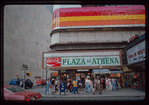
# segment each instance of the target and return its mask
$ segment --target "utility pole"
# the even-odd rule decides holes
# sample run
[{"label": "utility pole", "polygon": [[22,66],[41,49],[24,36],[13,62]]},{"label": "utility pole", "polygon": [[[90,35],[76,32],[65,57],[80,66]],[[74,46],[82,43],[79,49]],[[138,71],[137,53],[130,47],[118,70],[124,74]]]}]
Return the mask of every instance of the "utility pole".
[{"label": "utility pole", "polygon": [[47,69],[48,67],[46,65],[46,82],[47,80]]},{"label": "utility pole", "polygon": [[24,90],[25,88],[25,77],[26,71],[24,69],[24,78],[23,82],[24,80],[23,85]]},{"label": "utility pole", "polygon": [[23,64],[22,66],[22,70],[24,70],[24,76],[23,85],[24,90],[25,88],[25,80],[26,70],[28,70],[28,65]]},{"label": "utility pole", "polygon": [[102,66],[103,65],[99,64],[99,71],[100,83],[101,81],[101,77],[100,72],[100,68],[102,68]]}]

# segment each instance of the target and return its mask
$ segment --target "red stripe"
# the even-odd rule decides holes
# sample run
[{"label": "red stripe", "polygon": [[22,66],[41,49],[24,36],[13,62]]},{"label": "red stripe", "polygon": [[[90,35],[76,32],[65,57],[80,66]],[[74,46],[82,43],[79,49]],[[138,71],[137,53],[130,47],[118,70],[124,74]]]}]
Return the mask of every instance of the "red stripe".
[{"label": "red stripe", "polygon": [[55,14],[54,18],[59,17],[65,17],[80,16],[93,16],[104,15],[102,16],[107,15],[132,15],[141,14],[145,14],[145,10],[137,10],[133,11],[135,10],[131,10],[129,11],[101,11],[87,12],[67,12],[65,13],[53,14],[54,16]]},{"label": "red stripe", "polygon": [[57,10],[53,11],[53,15],[54,14],[58,12],[61,13],[61,12],[65,13],[63,12],[87,12],[102,11],[111,11],[109,10],[114,11],[122,11],[137,10],[145,10],[145,6],[141,5],[134,5],[132,6],[110,6],[104,7],[106,6],[100,7],[83,7],[79,8],[81,7],[77,8],[73,8],[75,7],[69,8],[63,8],[55,9]]}]

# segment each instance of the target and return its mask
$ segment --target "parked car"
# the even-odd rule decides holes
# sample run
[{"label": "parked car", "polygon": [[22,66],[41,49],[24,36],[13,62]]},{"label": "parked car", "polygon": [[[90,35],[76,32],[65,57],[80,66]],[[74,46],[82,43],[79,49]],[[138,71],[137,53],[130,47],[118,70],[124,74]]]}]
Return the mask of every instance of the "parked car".
[{"label": "parked car", "polygon": [[[33,84],[33,83],[30,79],[26,79],[25,82],[25,89],[27,87],[32,88]],[[20,79],[20,80],[22,83],[20,86],[23,87],[23,81],[25,79]]]},{"label": "parked car", "polygon": [[16,85],[16,83],[17,79],[12,79],[9,84],[12,85]]},{"label": "parked car", "polygon": [[42,85],[46,85],[46,80],[44,79],[37,79],[36,82],[37,86]]},{"label": "parked car", "polygon": [[[33,83],[30,79],[26,79],[25,84],[25,88],[30,87],[28,88],[32,88],[33,84]],[[16,81],[18,81],[16,79],[12,79],[10,82],[10,85],[16,85]],[[23,82],[24,79],[19,79],[20,81],[20,86],[23,87],[24,80]]]},{"label": "parked car", "polygon": [[41,94],[39,92],[35,92],[27,91],[24,89],[18,86],[10,85],[4,85],[4,91],[3,89],[4,93],[4,99],[7,100],[13,100],[20,101],[18,100],[23,101],[30,101],[39,100],[41,98]]}]

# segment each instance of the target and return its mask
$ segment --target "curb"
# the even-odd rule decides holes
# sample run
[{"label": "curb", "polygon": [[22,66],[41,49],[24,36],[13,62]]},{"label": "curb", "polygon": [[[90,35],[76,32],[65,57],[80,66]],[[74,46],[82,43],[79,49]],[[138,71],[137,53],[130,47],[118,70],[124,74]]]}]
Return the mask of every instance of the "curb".
[{"label": "curb", "polygon": [[81,98],[79,97],[84,98],[93,98],[97,97],[95,98],[100,97],[146,97],[144,95],[136,96],[104,96],[100,95],[88,96],[84,95],[78,96],[47,96],[45,95],[40,97],[45,98]]}]

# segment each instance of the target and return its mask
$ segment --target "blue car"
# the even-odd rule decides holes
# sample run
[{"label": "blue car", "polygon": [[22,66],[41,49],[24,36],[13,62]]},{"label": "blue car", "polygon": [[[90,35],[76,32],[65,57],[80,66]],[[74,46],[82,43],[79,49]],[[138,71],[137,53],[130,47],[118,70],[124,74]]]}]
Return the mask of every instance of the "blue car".
[{"label": "blue car", "polygon": [[16,85],[16,83],[17,79],[12,79],[9,84],[12,85]]},{"label": "blue car", "polygon": [[[25,89],[27,87],[32,88],[33,84],[33,83],[30,79],[26,79],[25,84]],[[16,83],[17,79],[12,79],[9,84],[12,85],[18,85]],[[23,80],[25,79],[19,79],[21,84],[20,85],[22,88],[23,86],[24,81]]]}]

